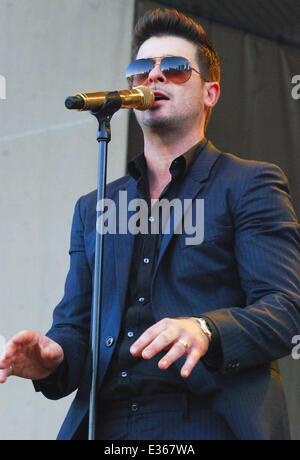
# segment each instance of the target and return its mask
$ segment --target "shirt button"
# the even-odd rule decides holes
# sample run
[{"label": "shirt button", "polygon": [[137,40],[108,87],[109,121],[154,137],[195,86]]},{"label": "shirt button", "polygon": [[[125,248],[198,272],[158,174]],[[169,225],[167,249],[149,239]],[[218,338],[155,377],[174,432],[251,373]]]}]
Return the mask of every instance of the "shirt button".
[{"label": "shirt button", "polygon": [[126,378],[128,374],[126,373],[128,372],[123,371],[122,373],[121,371],[121,376],[122,378]]},{"label": "shirt button", "polygon": [[150,262],[149,258],[144,258],[144,262],[145,264],[149,264]]},{"label": "shirt button", "polygon": [[132,412],[134,412],[138,411],[139,407],[137,403],[132,403],[131,408]]},{"label": "shirt button", "polygon": [[134,336],[134,333],[130,331],[130,332],[127,333],[128,337],[131,338]]},{"label": "shirt button", "polygon": [[112,347],[112,346],[114,343],[114,338],[112,337],[108,337],[105,342],[107,347],[110,347],[108,348]]},{"label": "shirt button", "polygon": [[143,303],[145,300],[145,298],[143,297],[141,297],[137,300],[141,303]]}]

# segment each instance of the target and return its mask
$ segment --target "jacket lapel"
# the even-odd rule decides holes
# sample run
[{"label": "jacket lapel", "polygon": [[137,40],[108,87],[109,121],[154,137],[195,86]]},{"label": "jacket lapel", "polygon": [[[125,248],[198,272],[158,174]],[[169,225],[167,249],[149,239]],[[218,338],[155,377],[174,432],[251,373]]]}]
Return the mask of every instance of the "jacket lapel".
[{"label": "jacket lapel", "polygon": [[211,170],[219,157],[221,152],[214,147],[212,143],[209,140],[208,142],[189,170],[176,198],[182,200],[182,214],[178,216],[174,216],[173,207],[171,209],[168,228],[170,228],[170,233],[164,235],[162,241],[161,247],[152,282],[154,281],[158,267],[174,235],[175,230],[181,224],[185,214],[190,210],[183,206],[183,200],[193,200],[201,194],[210,176]]},{"label": "jacket lapel", "polygon": [[[187,199],[194,200],[202,192],[209,177],[212,169],[221,152],[215,148],[211,142],[208,142],[189,170],[185,180],[181,187],[177,197],[181,200]],[[116,265],[116,275],[120,302],[121,312],[125,305],[132,258],[134,246],[134,235],[127,231],[121,235],[118,228],[114,238],[115,257]],[[128,203],[132,200],[137,198],[137,189],[135,180],[131,177],[126,184],[126,185],[117,190],[115,201],[116,203],[117,217],[119,214],[120,205],[123,209],[126,205],[128,211]],[[181,222],[184,217],[184,212],[188,212],[188,209],[182,206],[182,214],[174,218],[172,208],[169,220],[173,222],[170,226],[170,233],[163,236],[161,247],[152,282],[154,281],[158,267],[174,235],[174,231]],[[120,196],[119,192],[127,192],[122,202],[118,201]],[[129,211],[127,221],[128,222],[130,215]]]},{"label": "jacket lapel", "polygon": [[[116,276],[121,310],[122,311],[125,305],[127,289],[129,278],[134,245],[134,235],[127,231],[123,234],[120,234],[119,229],[119,225],[118,223],[117,231],[114,237],[115,245],[114,243],[115,253]],[[130,178],[125,186],[121,188],[117,191],[118,195],[115,200],[116,204],[117,216],[119,215],[120,206],[123,213],[125,206],[128,211],[128,203],[137,197],[137,188],[134,179]],[[120,195],[120,191],[122,196],[121,201],[119,201]],[[128,213],[127,224],[130,215],[129,211]]]}]

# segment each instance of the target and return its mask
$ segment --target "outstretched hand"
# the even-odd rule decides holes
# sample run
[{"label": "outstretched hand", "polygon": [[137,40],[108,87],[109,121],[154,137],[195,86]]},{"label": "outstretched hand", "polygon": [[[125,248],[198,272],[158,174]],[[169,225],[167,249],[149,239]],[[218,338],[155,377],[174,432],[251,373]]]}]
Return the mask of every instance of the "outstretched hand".
[{"label": "outstretched hand", "polygon": [[6,345],[3,353],[0,359],[0,383],[5,383],[8,377],[13,373],[13,375],[27,379],[36,380],[43,379],[49,376],[59,365],[63,361],[64,355],[61,346],[49,338],[35,331],[26,330],[19,333],[10,340]]}]

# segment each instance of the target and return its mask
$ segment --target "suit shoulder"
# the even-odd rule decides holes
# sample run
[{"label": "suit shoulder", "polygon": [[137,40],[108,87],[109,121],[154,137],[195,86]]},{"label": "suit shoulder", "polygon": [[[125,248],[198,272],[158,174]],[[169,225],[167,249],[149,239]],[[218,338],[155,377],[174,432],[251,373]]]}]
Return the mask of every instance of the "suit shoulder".
[{"label": "suit shoulder", "polygon": [[289,193],[289,187],[288,180],[285,174],[278,165],[263,161],[244,159],[235,154],[214,149],[218,154],[218,159],[216,163],[211,177],[214,190],[227,196],[231,209],[236,209],[237,204],[242,196],[250,190],[263,187],[270,187],[279,189]]},{"label": "suit shoulder", "polygon": [[217,166],[220,173],[222,172],[224,176],[230,180],[234,179],[239,182],[243,182],[254,176],[258,176],[262,178],[266,175],[269,176],[269,175],[283,179],[285,181],[287,181],[287,178],[283,170],[276,164],[259,160],[254,160],[246,159],[242,158],[236,154],[225,152],[220,151],[219,161]]},{"label": "suit shoulder", "polygon": [[[80,197],[77,202],[77,205],[79,205],[82,211],[85,208],[92,208],[94,211],[96,206],[97,200],[97,189],[92,191],[87,194]],[[113,181],[108,184],[107,183],[106,193],[107,197],[110,197],[115,191],[123,186],[130,180],[131,176],[127,175]]]},{"label": "suit shoulder", "polygon": [[229,167],[247,171],[252,171],[258,169],[262,169],[266,168],[275,169],[281,170],[278,165],[260,160],[252,160],[243,158],[236,154],[220,151],[220,159],[224,165]]}]

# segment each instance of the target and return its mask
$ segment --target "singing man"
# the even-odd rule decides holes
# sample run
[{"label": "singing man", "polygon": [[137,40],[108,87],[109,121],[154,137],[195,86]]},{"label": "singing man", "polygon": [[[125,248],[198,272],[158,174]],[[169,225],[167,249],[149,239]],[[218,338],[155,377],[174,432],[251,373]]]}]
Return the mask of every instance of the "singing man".
[{"label": "singing man", "polygon": [[[220,95],[220,62],[216,49],[200,25],[175,10],[154,10],[146,13],[137,23],[134,33],[134,56],[125,73],[131,87],[145,85],[155,93],[156,103],[147,111],[134,111],[144,137],[144,151],[128,165],[129,174],[107,185],[106,196],[119,206],[119,191],[126,192],[128,203],[137,198],[145,200],[148,205],[147,221],[153,224],[154,212],[161,200],[191,200],[191,212],[202,199],[204,204],[204,239],[198,244],[187,244],[185,231],[176,234],[174,224],[169,233],[106,234],[104,238],[103,310],[101,324],[101,347],[96,438],[108,440],[289,440],[288,418],[277,360],[289,354],[292,348],[292,338],[300,331],[300,274],[299,225],[292,206],[287,179],[279,167],[265,162],[245,160],[217,149],[205,136],[207,124]],[[96,191],[78,199],[75,209],[71,233],[70,268],[66,281],[64,297],[54,311],[52,327],[46,336],[34,331],[22,331],[8,343],[0,363],[2,383],[11,375],[34,380],[35,389],[54,401],[78,390],[57,439],[87,439],[90,383],[91,375],[90,326],[95,248]]]}]

